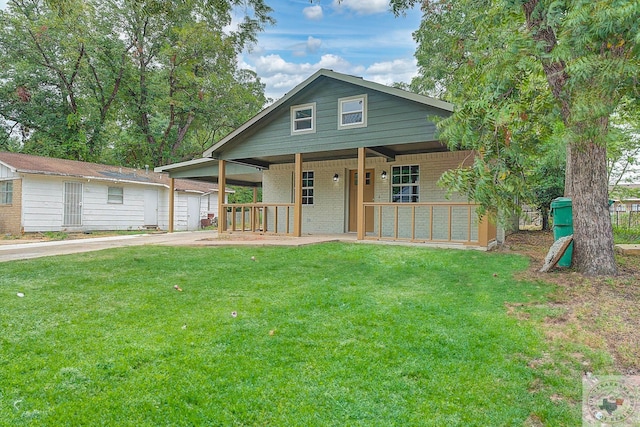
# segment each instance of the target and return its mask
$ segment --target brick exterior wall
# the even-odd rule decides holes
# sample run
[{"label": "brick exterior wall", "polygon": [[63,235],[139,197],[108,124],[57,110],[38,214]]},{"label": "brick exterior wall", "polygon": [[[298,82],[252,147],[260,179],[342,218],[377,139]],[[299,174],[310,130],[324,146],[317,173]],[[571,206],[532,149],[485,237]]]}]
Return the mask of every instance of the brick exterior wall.
[{"label": "brick exterior wall", "polygon": [[[348,224],[348,170],[357,169],[357,159],[320,162],[303,162],[303,171],[314,170],[314,197],[317,203],[303,206],[303,217],[302,230],[303,234],[340,234],[345,232]],[[473,157],[472,152],[464,151],[398,156],[395,161],[389,163],[381,158],[366,158],[366,169],[374,169],[374,202],[391,202],[391,166],[410,165],[420,165],[419,197],[421,202],[467,202],[466,197],[453,195],[450,199],[446,199],[446,189],[441,188],[436,184],[443,172],[463,164],[471,164]],[[263,175],[263,203],[293,203],[293,164],[272,165]],[[467,240],[468,208],[455,208],[452,215],[453,229],[459,233],[451,237],[458,240]],[[434,209],[433,239],[446,239],[448,232],[448,212],[438,212]],[[421,225],[422,235],[415,238],[428,238],[426,232],[429,221],[429,212],[416,212],[416,223]],[[400,213],[400,221],[410,225],[411,219],[410,209]],[[477,217],[472,213],[472,239],[477,238]],[[284,213],[278,213],[278,230],[284,230]],[[385,223],[382,234],[393,233],[393,225]],[[400,237],[410,238],[410,232],[400,229]],[[275,215],[270,214],[268,228],[273,229],[272,219]],[[388,179],[383,180],[380,175],[383,170],[387,172]],[[334,182],[333,177],[337,172],[340,181]],[[383,218],[389,218],[389,212],[383,212]],[[377,231],[377,217],[374,222]]]},{"label": "brick exterior wall", "polygon": [[13,187],[12,204],[8,205],[0,205],[0,233],[4,235],[10,234],[11,235],[20,235],[22,231],[21,226],[22,198],[22,179],[15,179],[13,182]]}]

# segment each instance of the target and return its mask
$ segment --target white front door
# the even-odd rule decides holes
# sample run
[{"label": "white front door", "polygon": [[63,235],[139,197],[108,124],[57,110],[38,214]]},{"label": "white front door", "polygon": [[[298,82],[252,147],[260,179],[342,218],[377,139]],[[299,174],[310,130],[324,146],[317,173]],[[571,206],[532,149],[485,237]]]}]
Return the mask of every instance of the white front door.
[{"label": "white front door", "polygon": [[188,196],[187,211],[188,218],[187,223],[187,230],[198,230],[200,227],[200,196]]},{"label": "white front door", "polygon": [[157,227],[158,223],[158,191],[155,189],[145,189],[144,194],[144,223],[145,227]]},{"label": "white front door", "polygon": [[63,215],[63,226],[78,227],[82,225],[82,214],[83,192],[83,184],[78,182],[64,182],[64,194],[63,198],[64,202]]}]

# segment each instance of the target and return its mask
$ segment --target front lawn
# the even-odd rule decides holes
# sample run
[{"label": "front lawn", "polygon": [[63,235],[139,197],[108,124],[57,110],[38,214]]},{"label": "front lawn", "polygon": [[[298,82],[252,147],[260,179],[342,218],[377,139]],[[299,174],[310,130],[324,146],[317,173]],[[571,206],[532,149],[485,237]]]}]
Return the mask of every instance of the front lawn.
[{"label": "front lawn", "polygon": [[579,365],[556,364],[542,329],[545,296],[554,290],[550,285],[515,281],[513,274],[528,267],[528,259],[515,255],[393,246],[333,243],[295,248],[196,248],[136,247],[0,264],[0,425],[91,425],[170,426],[193,425],[347,426],[456,426],[576,425],[580,423],[581,378]]}]

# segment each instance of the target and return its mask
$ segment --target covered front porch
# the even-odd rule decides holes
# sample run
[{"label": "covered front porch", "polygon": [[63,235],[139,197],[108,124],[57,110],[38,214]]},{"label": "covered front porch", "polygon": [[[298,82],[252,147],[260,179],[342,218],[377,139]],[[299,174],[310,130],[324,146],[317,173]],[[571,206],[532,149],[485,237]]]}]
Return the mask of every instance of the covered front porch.
[{"label": "covered front porch", "polygon": [[[479,218],[476,212],[477,204],[459,200],[453,201],[434,196],[428,201],[409,201],[395,200],[385,188],[393,187],[390,170],[394,164],[407,164],[406,155],[381,156],[379,152],[362,147],[352,151],[351,158],[344,152],[340,158],[334,153],[295,154],[289,158],[264,158],[260,164],[207,158],[167,167],[172,178],[188,176],[218,182],[219,189],[229,185],[249,186],[254,189],[253,203],[229,203],[219,197],[218,216],[218,230],[221,235],[247,233],[297,237],[313,235],[340,235],[355,240],[406,242],[455,247],[490,248],[496,241],[496,227],[486,218]],[[266,175],[272,174],[267,180],[281,182],[281,187],[266,195],[267,200],[259,201],[257,189],[263,184]],[[315,170],[315,199],[312,206],[308,204],[308,174],[310,169]],[[439,163],[448,156],[453,158],[449,163],[460,160],[448,151],[437,158]],[[423,198],[429,200],[427,186],[435,183],[423,183]],[[423,169],[432,169],[413,157],[410,162],[423,165]],[[315,223],[333,221],[333,227]],[[357,176],[366,177],[362,186],[359,182]],[[378,190],[368,189],[375,184]],[[421,181],[428,180],[426,174]]]}]

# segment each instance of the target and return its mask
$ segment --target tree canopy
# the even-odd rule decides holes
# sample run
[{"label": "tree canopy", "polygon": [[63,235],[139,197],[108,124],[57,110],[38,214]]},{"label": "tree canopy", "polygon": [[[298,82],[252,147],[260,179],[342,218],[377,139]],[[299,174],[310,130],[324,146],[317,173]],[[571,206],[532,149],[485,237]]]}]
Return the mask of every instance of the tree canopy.
[{"label": "tree canopy", "polygon": [[[0,123],[5,132],[2,141],[17,140],[23,152],[90,161],[98,161],[138,166],[146,164],[154,166],[191,158],[201,154],[203,148],[242,123],[265,105],[264,88],[255,73],[237,68],[237,54],[256,40],[257,33],[273,21],[270,15],[271,9],[261,0],[235,0],[211,2],[203,0],[186,0],[181,2],[120,0],[62,0],[45,2],[38,0],[9,0],[7,11],[0,11],[0,61],[3,65],[0,75]],[[242,20],[237,24],[233,19],[240,11]]]},{"label": "tree canopy", "polygon": [[[608,213],[607,146],[611,137],[610,117],[618,111],[637,107],[639,91],[637,77],[640,73],[640,2],[624,0],[585,0],[577,1],[549,0],[427,0],[420,2],[423,12],[421,27],[413,34],[420,45],[416,53],[420,68],[420,77],[413,82],[413,87],[423,92],[441,94],[456,105],[454,115],[441,122],[441,135],[452,148],[471,149],[478,153],[472,167],[456,169],[442,178],[450,187],[464,192],[488,209],[511,208],[518,196],[525,196],[531,163],[528,159],[536,158],[540,145],[555,144],[566,147],[565,194],[573,198],[574,224],[574,265],[585,274],[616,274],[616,268],[613,256],[613,237]],[[391,0],[392,6],[397,14],[419,2],[413,0]],[[621,103],[625,96],[635,102]]]}]

